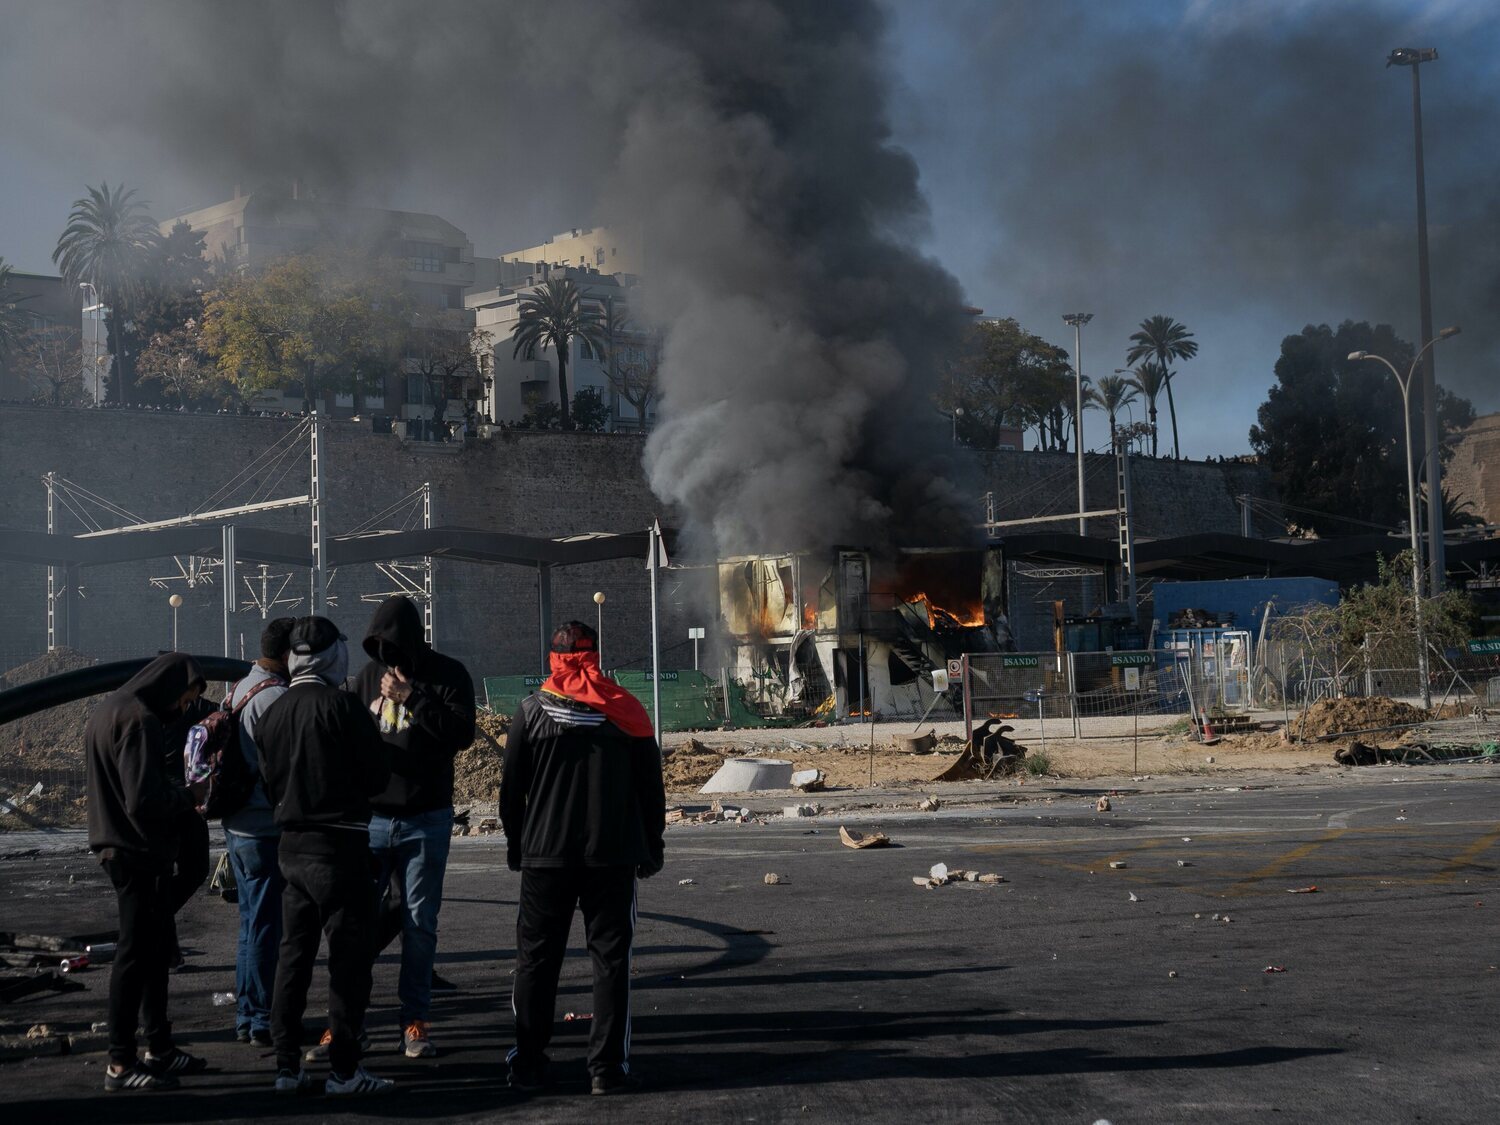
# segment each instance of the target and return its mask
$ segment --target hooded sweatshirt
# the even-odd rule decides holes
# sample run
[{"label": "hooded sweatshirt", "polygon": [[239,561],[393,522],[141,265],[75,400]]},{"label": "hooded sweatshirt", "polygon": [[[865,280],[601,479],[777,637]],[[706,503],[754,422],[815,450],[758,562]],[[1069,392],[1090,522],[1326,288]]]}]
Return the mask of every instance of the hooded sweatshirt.
[{"label": "hooded sweatshirt", "polygon": [[89,718],[84,735],[87,776],[89,847],[103,858],[123,855],[166,869],[176,853],[175,819],[195,806],[190,792],[170,779],[166,764],[166,727],[179,717],[178,702],[189,688],[206,686],[202,673],[191,657],[178,653],[166,653],[151,662],[124,685],[106,697]]},{"label": "hooded sweatshirt", "polygon": [[385,789],[389,776],[389,750],[381,739],[373,719],[357,699],[338,688],[347,670],[347,649],[342,638],[329,648],[315,654],[292,653],[287,664],[292,677],[291,685],[258,719],[255,733],[261,777],[277,826],[284,831],[282,848],[317,851],[312,838],[341,831],[368,833],[371,797]]},{"label": "hooded sweatshirt", "polygon": [[[379,724],[380,732],[392,754],[390,784],[372,803],[375,811],[390,816],[409,816],[453,805],[454,757],[475,739],[475,694],[472,679],[462,663],[436,652],[426,643],[420,612],[408,598],[398,595],[385,600],[374,613],[363,647],[371,659],[355,680],[354,693]],[[403,705],[384,700],[379,690],[383,675],[396,668],[411,682],[411,694]]]}]

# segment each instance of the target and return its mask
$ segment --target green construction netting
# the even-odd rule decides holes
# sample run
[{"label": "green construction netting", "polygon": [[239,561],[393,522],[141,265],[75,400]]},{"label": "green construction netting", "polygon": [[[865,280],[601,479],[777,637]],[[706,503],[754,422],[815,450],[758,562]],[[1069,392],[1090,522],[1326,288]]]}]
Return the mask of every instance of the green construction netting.
[{"label": "green construction netting", "polygon": [[[696,670],[664,671],[662,675],[661,696],[663,715],[662,728],[666,733],[719,728],[724,726],[723,697],[719,682]],[[486,700],[490,709],[502,714],[513,715],[522,699],[536,690],[545,680],[543,676],[495,676],[482,679]],[[761,716],[746,703],[742,685],[731,684],[729,723],[735,727],[752,728],[795,725],[798,720]],[[624,668],[611,673],[613,678],[642,702],[648,713],[652,712],[652,688],[650,672]]]}]

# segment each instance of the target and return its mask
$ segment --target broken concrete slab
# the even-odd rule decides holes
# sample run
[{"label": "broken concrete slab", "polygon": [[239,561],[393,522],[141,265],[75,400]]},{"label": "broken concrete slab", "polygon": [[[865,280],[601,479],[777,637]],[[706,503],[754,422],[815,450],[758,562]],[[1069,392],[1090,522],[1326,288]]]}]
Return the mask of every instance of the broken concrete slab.
[{"label": "broken concrete slab", "polygon": [[790,761],[780,759],[748,758],[728,758],[721,767],[700,790],[701,793],[735,793],[791,789],[792,765]]},{"label": "broken concrete slab", "polygon": [[890,846],[891,842],[888,836],[880,832],[861,833],[840,825],[839,833],[841,841],[845,846],[855,849],[861,849]]},{"label": "broken concrete slab", "polygon": [[818,768],[794,772],[791,777],[791,787],[806,792],[821,790],[826,786],[826,773]]}]

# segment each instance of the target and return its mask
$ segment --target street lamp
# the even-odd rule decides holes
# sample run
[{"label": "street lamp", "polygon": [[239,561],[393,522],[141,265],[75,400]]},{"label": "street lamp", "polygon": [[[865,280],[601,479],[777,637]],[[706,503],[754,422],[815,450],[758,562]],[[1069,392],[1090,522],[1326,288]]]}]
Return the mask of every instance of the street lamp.
[{"label": "street lamp", "polygon": [[[1421,345],[1424,351],[1434,338],[1431,305],[1419,64],[1438,59],[1437,48],[1398,48],[1388,53],[1387,66],[1406,66],[1411,68],[1414,132]],[[1438,416],[1434,358],[1429,351],[1423,367],[1422,398],[1425,443],[1426,478],[1431,496],[1441,499],[1441,437]],[[1446,569],[1441,503],[1428,503],[1428,569],[1434,593],[1443,587]]]},{"label": "street lamp", "polygon": [[952,442],[955,447],[959,444],[958,431],[959,420],[963,417],[965,412],[962,407],[956,406],[953,410],[951,415],[952,421]]},{"label": "street lamp", "polygon": [[172,610],[173,622],[173,642],[172,647],[174,652],[178,650],[178,611],[183,603],[183,599],[180,594],[174,593],[167,599]]},{"label": "street lamp", "polygon": [[1086,521],[1083,515],[1085,508],[1084,450],[1082,431],[1083,397],[1081,362],[1081,328],[1092,319],[1092,313],[1072,313],[1062,315],[1065,323],[1075,328],[1075,367],[1076,389],[1075,418],[1075,439],[1077,450],[1077,486],[1080,536],[1086,535]]},{"label": "street lamp", "polygon": [[601,670],[603,666],[602,659],[602,643],[603,627],[602,618],[603,606],[606,600],[606,595],[600,591],[594,593],[593,600],[596,605],[597,625],[597,641]]},{"label": "street lamp", "polygon": [[[1410,399],[1410,387],[1418,365],[1437,340],[1450,338],[1459,334],[1459,325],[1442,329],[1436,338],[1428,341],[1418,353],[1404,377],[1395,366],[1383,357],[1366,351],[1357,351],[1348,354],[1349,361],[1373,360],[1383,364],[1396,379],[1402,394],[1409,508],[1409,528],[1412,556],[1412,578],[1418,653],[1418,665],[1424,709],[1431,710],[1431,690],[1429,680],[1422,605],[1423,587],[1421,572],[1421,553],[1419,537]],[[1442,527],[1440,517],[1434,521],[1430,513],[1442,503],[1440,496],[1435,497],[1429,490],[1428,505],[1430,526]]]}]

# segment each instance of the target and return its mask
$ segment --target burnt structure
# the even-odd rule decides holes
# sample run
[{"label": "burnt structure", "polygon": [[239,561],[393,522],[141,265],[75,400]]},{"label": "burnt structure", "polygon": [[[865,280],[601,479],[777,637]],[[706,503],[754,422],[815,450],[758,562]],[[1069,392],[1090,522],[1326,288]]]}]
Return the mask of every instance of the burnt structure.
[{"label": "burnt structure", "polygon": [[726,646],[729,678],[744,685],[750,704],[774,714],[798,714],[833,720],[862,715],[890,716],[924,711],[934,700],[932,673],[964,653],[1003,651],[1013,647],[1008,619],[1004,557],[998,549],[903,549],[886,556],[861,549],[835,548],[830,550],[723,558],[717,564],[719,618]]}]

